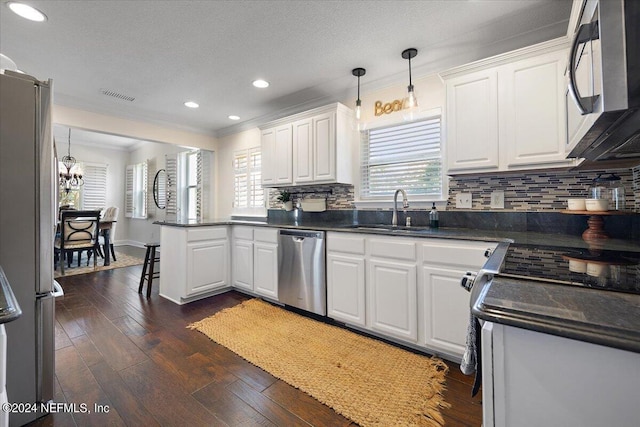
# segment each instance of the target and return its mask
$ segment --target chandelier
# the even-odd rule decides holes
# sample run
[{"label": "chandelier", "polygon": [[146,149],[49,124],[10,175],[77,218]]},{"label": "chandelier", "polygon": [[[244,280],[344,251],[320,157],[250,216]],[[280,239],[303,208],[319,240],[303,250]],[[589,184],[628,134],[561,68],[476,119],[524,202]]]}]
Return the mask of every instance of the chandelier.
[{"label": "chandelier", "polygon": [[76,190],[84,184],[82,173],[76,165],[76,160],[70,153],[70,139],[71,129],[69,129],[68,146],[68,154],[62,158],[62,163],[66,170],[65,172],[61,171],[59,174],[59,184],[67,194],[72,190]]}]

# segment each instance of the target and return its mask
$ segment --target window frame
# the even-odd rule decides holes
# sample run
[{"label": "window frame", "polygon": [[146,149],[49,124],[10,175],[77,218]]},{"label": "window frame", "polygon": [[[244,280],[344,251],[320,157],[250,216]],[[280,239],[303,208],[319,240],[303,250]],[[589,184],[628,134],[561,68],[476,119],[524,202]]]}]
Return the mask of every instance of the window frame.
[{"label": "window frame", "polygon": [[148,194],[148,162],[144,161],[139,163],[131,164],[126,166],[125,181],[125,217],[135,219],[148,219],[148,202],[147,198]]},{"label": "window frame", "polygon": [[[267,217],[267,212],[266,202],[268,198],[268,190],[261,186],[262,163],[263,165],[261,146],[234,151],[232,161],[233,186],[232,209],[232,215],[241,216],[246,216]],[[247,206],[237,206],[237,178],[239,174],[243,174],[247,191]],[[246,157],[246,168],[236,168],[236,159],[240,156]],[[253,162],[251,161],[252,157],[257,154],[260,156],[260,168],[256,172],[256,168],[252,167]],[[255,202],[260,198],[256,196],[258,190],[262,191],[262,204],[258,205]]]},{"label": "window frame", "polygon": [[[448,199],[449,178],[447,174],[446,165],[446,137],[444,127],[444,119],[441,108],[435,108],[417,113],[412,121],[407,121],[399,120],[394,117],[376,121],[374,126],[367,129],[368,131],[395,126],[399,126],[404,124],[438,118],[440,119],[440,144],[441,178],[442,186],[440,196],[414,195],[409,195],[410,208],[428,208],[435,202],[438,207],[444,208]],[[361,132],[358,132],[357,153],[356,158],[357,164],[357,168],[354,192],[354,204],[357,209],[362,208],[368,209],[379,208],[393,208],[393,197],[365,198],[361,198],[362,184],[362,157],[363,145],[361,137]]]}]

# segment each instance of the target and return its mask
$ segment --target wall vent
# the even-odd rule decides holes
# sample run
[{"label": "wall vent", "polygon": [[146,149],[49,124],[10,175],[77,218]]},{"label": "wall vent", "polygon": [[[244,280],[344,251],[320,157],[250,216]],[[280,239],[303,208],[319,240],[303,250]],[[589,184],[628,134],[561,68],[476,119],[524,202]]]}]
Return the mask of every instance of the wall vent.
[{"label": "wall vent", "polygon": [[122,94],[112,90],[106,89],[100,89],[100,92],[104,95],[112,97],[131,102],[135,100],[135,97],[130,96]]}]

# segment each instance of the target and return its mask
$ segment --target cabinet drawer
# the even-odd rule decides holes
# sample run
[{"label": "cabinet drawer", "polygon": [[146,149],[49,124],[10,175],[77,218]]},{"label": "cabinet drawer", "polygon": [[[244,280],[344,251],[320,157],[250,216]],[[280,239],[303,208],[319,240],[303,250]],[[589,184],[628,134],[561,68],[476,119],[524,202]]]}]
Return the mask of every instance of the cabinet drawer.
[{"label": "cabinet drawer", "polygon": [[278,234],[279,230],[271,228],[254,228],[254,240],[260,242],[274,243],[278,244]]},{"label": "cabinet drawer", "polygon": [[422,243],[422,254],[424,264],[441,265],[450,265],[468,267],[479,269],[484,265],[487,259],[484,254],[487,249],[495,250],[497,244],[493,242],[459,241],[444,243],[440,240],[436,242]]},{"label": "cabinet drawer", "polygon": [[415,261],[417,257],[416,250],[416,243],[410,239],[401,239],[370,238],[369,243],[369,247],[371,256],[397,259]]},{"label": "cabinet drawer", "polygon": [[234,225],[232,229],[233,237],[236,239],[249,240],[253,240],[253,236],[254,230],[252,227],[244,226],[236,226]]},{"label": "cabinet drawer", "polygon": [[188,229],[187,238],[188,242],[207,240],[222,239],[227,237],[227,227],[213,227],[211,228],[205,227],[201,228]]},{"label": "cabinet drawer", "polygon": [[327,250],[332,252],[351,253],[365,255],[365,238],[346,235],[342,233],[339,235],[332,233],[327,236]]}]

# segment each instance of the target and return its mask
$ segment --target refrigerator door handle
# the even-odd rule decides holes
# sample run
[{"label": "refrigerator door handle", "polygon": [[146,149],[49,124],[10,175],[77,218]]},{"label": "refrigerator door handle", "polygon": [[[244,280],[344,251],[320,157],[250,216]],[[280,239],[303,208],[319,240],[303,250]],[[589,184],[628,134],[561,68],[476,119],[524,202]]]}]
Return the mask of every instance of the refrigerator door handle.
[{"label": "refrigerator door handle", "polygon": [[55,336],[54,326],[55,312],[55,298],[52,293],[36,299],[37,342],[36,345],[37,358],[36,356],[37,369],[36,380],[37,378],[36,391],[36,398],[38,402],[46,402],[53,400],[54,394],[55,358],[54,336]]}]

